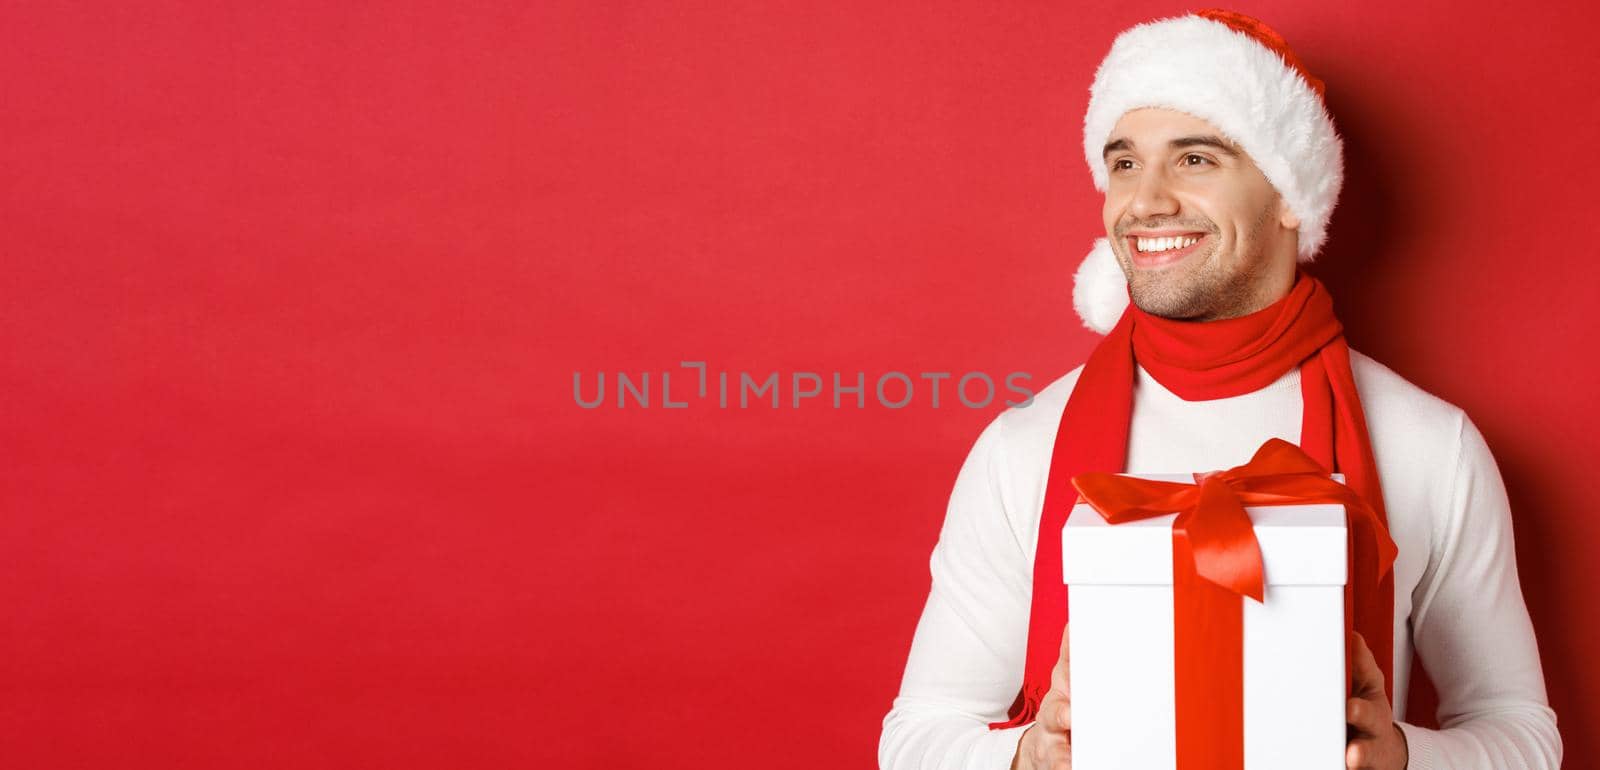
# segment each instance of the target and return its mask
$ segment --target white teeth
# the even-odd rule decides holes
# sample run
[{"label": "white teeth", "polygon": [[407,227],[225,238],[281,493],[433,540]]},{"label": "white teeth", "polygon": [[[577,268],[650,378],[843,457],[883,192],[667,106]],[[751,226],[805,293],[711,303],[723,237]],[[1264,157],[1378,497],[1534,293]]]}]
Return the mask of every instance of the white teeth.
[{"label": "white teeth", "polygon": [[1163,251],[1175,248],[1184,248],[1198,241],[1199,237],[1190,236],[1186,237],[1136,238],[1137,247],[1140,252]]}]

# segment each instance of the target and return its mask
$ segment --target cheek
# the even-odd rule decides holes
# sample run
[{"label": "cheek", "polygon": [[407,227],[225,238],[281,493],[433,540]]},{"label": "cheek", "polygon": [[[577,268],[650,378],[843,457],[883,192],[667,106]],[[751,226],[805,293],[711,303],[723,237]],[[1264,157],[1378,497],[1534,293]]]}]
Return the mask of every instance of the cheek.
[{"label": "cheek", "polygon": [[1102,219],[1108,233],[1112,232],[1121,218],[1126,208],[1126,196],[1113,188],[1105,195],[1102,211]]},{"label": "cheek", "polygon": [[1262,237],[1263,217],[1270,214],[1271,198],[1261,194],[1240,194],[1219,202],[1217,225],[1233,242],[1249,242]]}]

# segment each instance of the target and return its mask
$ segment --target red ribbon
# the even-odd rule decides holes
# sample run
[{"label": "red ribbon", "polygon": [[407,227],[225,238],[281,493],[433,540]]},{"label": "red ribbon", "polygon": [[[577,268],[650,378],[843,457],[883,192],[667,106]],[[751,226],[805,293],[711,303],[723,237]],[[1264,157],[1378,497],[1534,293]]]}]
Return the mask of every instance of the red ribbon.
[{"label": "red ribbon", "polygon": [[[1241,770],[1243,766],[1243,682],[1242,595],[1264,601],[1264,580],[1260,548],[1244,506],[1343,503],[1347,516],[1347,563],[1352,591],[1345,591],[1346,662],[1349,666],[1354,594],[1376,591],[1399,553],[1382,519],[1356,492],[1329,477],[1328,472],[1298,446],[1274,437],[1263,444],[1248,463],[1226,470],[1194,474],[1195,484],[1141,479],[1120,474],[1089,472],[1070,479],[1080,496],[1113,525],[1177,512],[1172,528],[1175,641],[1174,657],[1178,770]],[[1357,551],[1375,554],[1377,569],[1360,575],[1355,568]]]}]

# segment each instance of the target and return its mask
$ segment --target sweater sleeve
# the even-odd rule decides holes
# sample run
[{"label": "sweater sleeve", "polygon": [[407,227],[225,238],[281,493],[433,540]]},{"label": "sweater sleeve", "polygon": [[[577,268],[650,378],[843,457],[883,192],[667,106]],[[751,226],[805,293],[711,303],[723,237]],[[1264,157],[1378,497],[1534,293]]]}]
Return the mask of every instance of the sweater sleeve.
[{"label": "sweater sleeve", "polygon": [[1482,435],[1464,412],[1460,419],[1455,485],[1445,521],[1434,530],[1435,546],[1415,594],[1417,598],[1411,620],[1414,644],[1439,694],[1439,731],[1399,722],[1409,747],[1409,770],[1554,770],[1560,766],[1563,745],[1547,697],[1535,636],[1519,583],[1508,498],[1500,472]]},{"label": "sweater sleeve", "polygon": [[900,690],[883,722],[878,751],[879,768],[891,770],[1008,770],[1025,726],[990,731],[987,723],[1004,720],[1021,683],[1031,591],[1030,563],[1011,525],[996,476],[1003,469],[1001,422],[997,416],[978,437],[957,476],[940,534],[930,559],[931,589],[914,634]]}]

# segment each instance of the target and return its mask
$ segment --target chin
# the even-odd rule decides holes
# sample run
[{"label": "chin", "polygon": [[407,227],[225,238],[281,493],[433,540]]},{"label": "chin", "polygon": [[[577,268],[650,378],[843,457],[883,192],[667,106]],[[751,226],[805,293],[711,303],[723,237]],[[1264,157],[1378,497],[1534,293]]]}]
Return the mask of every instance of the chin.
[{"label": "chin", "polygon": [[1157,316],[1178,319],[1197,317],[1207,312],[1207,301],[1211,297],[1201,296],[1211,291],[1204,280],[1200,280],[1192,269],[1184,269],[1184,265],[1173,265],[1164,268],[1149,270],[1134,270],[1129,281],[1130,300],[1146,313]]},{"label": "chin", "polygon": [[1133,302],[1140,310],[1149,315],[1176,320],[1182,320],[1198,316],[1201,312],[1195,311],[1187,302],[1171,302],[1168,297],[1152,298],[1134,294],[1130,296]]}]

